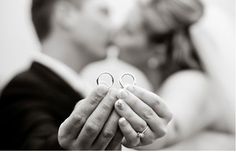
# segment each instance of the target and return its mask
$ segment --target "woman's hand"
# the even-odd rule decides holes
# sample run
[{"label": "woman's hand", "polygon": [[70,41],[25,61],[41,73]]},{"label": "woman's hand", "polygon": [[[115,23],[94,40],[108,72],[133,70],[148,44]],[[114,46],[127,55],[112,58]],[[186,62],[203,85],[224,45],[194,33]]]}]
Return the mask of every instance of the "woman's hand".
[{"label": "woman's hand", "polygon": [[163,136],[166,135],[167,125],[172,118],[172,115],[166,106],[161,98],[155,94],[139,87],[135,86],[129,86],[122,90],[121,90],[118,96],[119,100],[115,104],[115,108],[117,112],[122,118],[119,119],[119,126],[125,138],[122,142],[123,145],[130,148],[151,144],[154,140]]},{"label": "woman's hand", "polygon": [[118,92],[117,90],[113,89],[108,90],[108,88],[100,86],[93,91],[91,95],[86,98],[78,103],[75,108],[71,114],[61,125],[59,129],[58,136],[58,141],[62,148],[69,150],[103,150],[107,149],[112,150],[119,150],[121,146],[121,141],[123,137],[121,133],[118,129],[118,121],[120,117],[113,109],[114,103],[118,100],[117,96]]}]

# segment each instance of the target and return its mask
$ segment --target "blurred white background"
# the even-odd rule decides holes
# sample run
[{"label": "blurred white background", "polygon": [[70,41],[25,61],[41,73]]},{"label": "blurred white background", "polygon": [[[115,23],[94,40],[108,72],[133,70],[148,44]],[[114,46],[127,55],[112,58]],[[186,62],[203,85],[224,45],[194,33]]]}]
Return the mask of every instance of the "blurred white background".
[{"label": "blurred white background", "polygon": [[[30,6],[31,0],[1,0],[0,3],[0,87],[10,79],[11,79],[14,74],[23,68],[28,65],[31,56],[36,52],[40,50],[39,44],[36,37],[31,23],[30,16]],[[235,27],[234,19],[235,17],[235,0],[204,0],[204,4],[205,2],[207,7],[212,7],[217,8],[216,10],[220,12],[225,19],[226,24],[230,24],[230,26],[222,26],[225,27]],[[114,15],[113,19],[115,24],[121,24],[133,1],[121,0],[114,1],[114,0],[110,1],[114,11]],[[226,29],[223,31],[213,31],[209,33],[214,33],[216,32],[215,36],[217,36],[218,41],[218,42],[222,42],[221,48],[228,44],[233,44],[227,42],[235,40],[234,28],[230,29]],[[235,59],[233,55],[235,50],[234,46],[226,46],[225,48],[229,49],[224,57],[231,59],[229,63],[231,65],[229,71],[234,73],[234,70],[232,69]],[[215,28],[212,30],[217,30],[217,26],[224,23],[216,18],[212,18],[214,19],[205,20],[213,23]],[[221,32],[225,32],[231,36],[229,37],[222,37]],[[234,82],[234,75],[229,78]],[[221,49],[222,54],[225,54],[223,49]],[[215,24],[218,20],[219,25]],[[217,33],[217,32],[219,32],[218,36]],[[208,24],[211,25],[211,23]]]},{"label": "blurred white background", "polygon": [[0,2],[0,23],[0,51],[0,84],[7,80],[24,66],[25,66],[29,58],[33,52],[39,50],[36,39],[34,35],[33,29],[31,25],[29,13],[30,0],[17,1],[15,0],[4,0]]}]

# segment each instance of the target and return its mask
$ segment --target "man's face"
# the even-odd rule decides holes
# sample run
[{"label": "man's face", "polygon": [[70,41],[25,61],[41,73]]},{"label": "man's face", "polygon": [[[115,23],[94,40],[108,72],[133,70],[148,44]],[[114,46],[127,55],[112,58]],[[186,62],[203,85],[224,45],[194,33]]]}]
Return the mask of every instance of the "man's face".
[{"label": "man's face", "polygon": [[111,32],[110,13],[109,6],[107,0],[85,0],[83,4],[82,4],[80,8],[77,8],[77,12],[78,18],[74,21],[76,22],[73,27],[70,31],[70,34],[72,38],[72,41],[76,42],[80,48],[84,49],[86,51],[92,55],[96,57],[105,57],[107,49],[106,48],[109,42],[110,42],[111,34],[110,36]]}]

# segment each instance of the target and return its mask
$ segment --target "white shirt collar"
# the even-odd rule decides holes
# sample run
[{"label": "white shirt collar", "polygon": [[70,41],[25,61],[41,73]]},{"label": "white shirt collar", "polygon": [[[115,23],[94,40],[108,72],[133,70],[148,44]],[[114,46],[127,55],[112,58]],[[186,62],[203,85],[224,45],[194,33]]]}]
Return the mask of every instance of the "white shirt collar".
[{"label": "white shirt collar", "polygon": [[88,95],[92,89],[88,82],[80,76],[76,72],[66,65],[61,62],[46,55],[42,53],[36,53],[38,54],[34,56],[33,60],[38,62],[44,65],[57,74],[62,78],[75,90],[84,96],[84,97]]}]

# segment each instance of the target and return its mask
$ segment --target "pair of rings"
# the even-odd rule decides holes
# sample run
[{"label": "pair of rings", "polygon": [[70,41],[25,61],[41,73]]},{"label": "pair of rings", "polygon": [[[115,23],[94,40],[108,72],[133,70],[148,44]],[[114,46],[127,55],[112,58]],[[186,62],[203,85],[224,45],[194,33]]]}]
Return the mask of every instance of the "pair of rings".
[{"label": "pair of rings", "polygon": [[[115,81],[113,75],[107,72],[103,72],[105,73],[101,73],[98,77],[96,81],[97,85],[104,85],[108,87],[109,88],[111,88],[113,85]],[[125,88],[126,85],[131,83],[132,85],[136,85],[136,79],[133,75],[129,73],[127,73],[123,74],[120,78],[119,83],[122,88]],[[127,82],[125,81],[128,77],[130,79],[131,77],[131,82]],[[108,77],[110,78],[110,82],[106,81],[107,79],[104,78]]]},{"label": "pair of rings", "polygon": [[[97,85],[104,85],[108,87],[109,88],[111,88],[113,85],[115,81],[113,75],[108,72],[103,72],[105,73],[101,73],[98,77],[96,81]],[[129,84],[136,85],[136,79],[133,75],[129,73],[127,73],[123,74],[120,78],[119,83],[122,88],[126,88],[124,87]],[[139,138],[143,138],[146,131],[147,131],[148,127],[148,126],[141,132],[137,132],[137,137]],[[128,82],[125,80],[129,79],[132,81],[130,82],[131,81]],[[110,80],[110,82],[106,80],[108,79],[105,78],[109,78]]]}]

